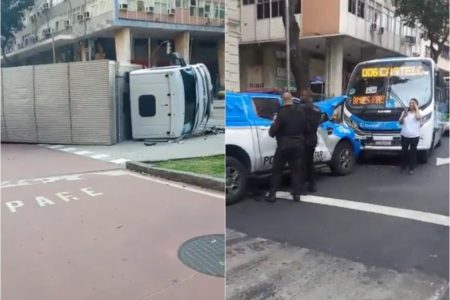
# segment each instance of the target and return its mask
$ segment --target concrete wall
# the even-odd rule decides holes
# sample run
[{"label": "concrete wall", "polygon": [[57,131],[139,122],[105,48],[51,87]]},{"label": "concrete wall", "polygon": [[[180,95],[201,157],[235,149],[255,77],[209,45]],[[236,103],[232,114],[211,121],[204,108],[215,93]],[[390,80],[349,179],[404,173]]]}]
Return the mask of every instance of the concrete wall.
[{"label": "concrete wall", "polygon": [[85,63],[80,62],[67,64],[41,65],[2,69],[2,130],[2,141],[9,142],[47,143],[70,144],[94,144],[109,145],[117,142],[117,126],[115,81],[116,73],[116,63],[104,60]]}]

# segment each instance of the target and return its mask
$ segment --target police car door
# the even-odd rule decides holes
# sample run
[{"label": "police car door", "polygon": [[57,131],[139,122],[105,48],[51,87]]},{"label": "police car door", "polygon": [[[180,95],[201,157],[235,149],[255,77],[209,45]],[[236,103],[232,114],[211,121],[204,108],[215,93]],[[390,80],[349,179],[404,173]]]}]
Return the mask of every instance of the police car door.
[{"label": "police car door", "polygon": [[256,168],[257,171],[269,171],[272,167],[273,158],[276,148],[276,140],[269,136],[269,130],[272,123],[274,114],[280,110],[280,99],[276,96],[257,96],[252,98],[255,116],[252,124],[257,133],[259,152],[256,159],[257,163]]}]

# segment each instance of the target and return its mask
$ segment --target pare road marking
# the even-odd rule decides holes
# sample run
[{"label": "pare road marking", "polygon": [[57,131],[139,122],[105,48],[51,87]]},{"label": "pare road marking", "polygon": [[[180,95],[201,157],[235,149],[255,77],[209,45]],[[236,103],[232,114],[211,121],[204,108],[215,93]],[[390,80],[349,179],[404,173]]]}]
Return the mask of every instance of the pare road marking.
[{"label": "pare road marking", "polygon": [[[58,202],[67,202],[80,200],[80,196],[81,197],[86,195],[90,197],[97,197],[103,195],[103,193],[95,191],[92,187],[86,187],[80,189],[78,193],[73,193],[77,195],[74,195],[69,192],[64,191],[62,192],[58,192],[50,196],[39,196],[33,197],[38,207],[45,207],[54,205]],[[23,207],[24,207],[26,202],[28,206],[29,202],[19,200],[9,201],[4,203],[11,213],[15,213],[19,211]]]}]

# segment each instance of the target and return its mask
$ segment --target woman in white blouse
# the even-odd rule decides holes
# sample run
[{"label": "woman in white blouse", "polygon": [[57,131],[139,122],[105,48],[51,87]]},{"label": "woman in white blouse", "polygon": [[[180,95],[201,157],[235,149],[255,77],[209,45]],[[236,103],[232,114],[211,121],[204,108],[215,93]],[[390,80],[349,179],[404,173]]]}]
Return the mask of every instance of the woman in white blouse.
[{"label": "woman in white blouse", "polygon": [[418,99],[412,98],[409,104],[409,108],[404,111],[401,116],[399,121],[402,126],[401,133],[402,157],[401,168],[402,172],[406,170],[407,166],[409,166],[409,173],[410,175],[414,174],[414,170],[416,162],[417,150],[417,146],[419,141],[421,124],[421,112],[418,103]]}]

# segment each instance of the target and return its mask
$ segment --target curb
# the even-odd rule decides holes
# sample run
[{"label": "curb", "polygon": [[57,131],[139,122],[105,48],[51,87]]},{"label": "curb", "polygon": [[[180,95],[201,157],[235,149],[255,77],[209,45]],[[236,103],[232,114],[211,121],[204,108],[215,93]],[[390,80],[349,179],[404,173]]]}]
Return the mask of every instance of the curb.
[{"label": "curb", "polygon": [[224,192],[225,188],[225,183],[223,180],[215,178],[214,177],[187,172],[170,170],[167,169],[154,167],[147,163],[139,162],[128,161],[126,164],[126,169],[133,171],[150,175],[174,181],[181,182],[188,184],[197,186],[208,189]]}]

